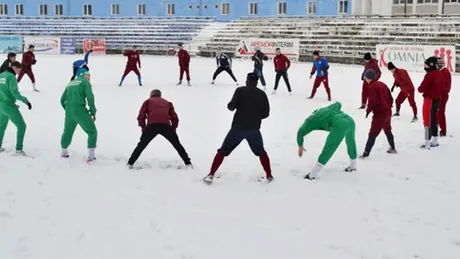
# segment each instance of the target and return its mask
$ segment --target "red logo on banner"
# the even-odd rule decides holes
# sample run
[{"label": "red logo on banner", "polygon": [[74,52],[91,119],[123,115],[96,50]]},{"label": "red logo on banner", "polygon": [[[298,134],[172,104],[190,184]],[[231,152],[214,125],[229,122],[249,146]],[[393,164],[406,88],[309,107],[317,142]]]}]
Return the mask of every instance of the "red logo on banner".
[{"label": "red logo on banner", "polygon": [[85,53],[91,49],[93,50],[93,54],[106,54],[106,43],[105,39],[90,39],[92,40],[86,39],[83,43],[84,51]]},{"label": "red logo on banner", "polygon": [[382,67],[387,67],[388,64],[387,63],[385,60],[385,53],[388,48],[384,48],[383,50],[380,50],[380,57],[379,66]]},{"label": "red logo on banner", "polygon": [[434,52],[434,55],[435,57],[443,59],[444,63],[445,64],[447,69],[451,72],[454,72],[454,70],[452,62],[453,58],[452,55],[452,51],[449,49],[446,50],[446,48],[442,47],[438,49],[437,48]]}]

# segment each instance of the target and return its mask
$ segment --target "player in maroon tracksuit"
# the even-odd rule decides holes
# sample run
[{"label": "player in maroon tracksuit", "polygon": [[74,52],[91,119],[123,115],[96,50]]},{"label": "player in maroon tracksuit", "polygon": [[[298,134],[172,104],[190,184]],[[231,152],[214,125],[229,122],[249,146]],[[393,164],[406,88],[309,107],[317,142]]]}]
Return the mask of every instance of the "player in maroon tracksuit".
[{"label": "player in maroon tracksuit", "polygon": [[289,94],[292,92],[289,80],[287,71],[290,67],[291,63],[290,60],[286,56],[282,54],[280,48],[276,48],[276,55],[273,59],[276,74],[275,81],[274,92],[273,90],[272,94],[276,94],[280,78],[283,77],[284,80],[288,90]]},{"label": "player in maroon tracksuit", "polygon": [[389,71],[393,74],[395,80],[390,92],[394,92],[395,87],[399,87],[401,90],[395,101],[396,107],[396,112],[393,116],[400,116],[400,111],[401,105],[407,98],[411,107],[413,111],[413,117],[412,122],[416,122],[418,120],[417,115],[417,108],[415,100],[415,89],[411,79],[407,71],[403,69],[397,68],[392,62],[388,62],[388,67]]},{"label": "player in maroon tracksuit", "polygon": [[389,88],[383,83],[377,80],[377,75],[376,71],[369,69],[364,75],[364,79],[367,83],[369,87],[368,96],[368,104],[366,112],[366,119],[372,111],[373,114],[371,127],[363,155],[359,157],[364,158],[368,157],[375,143],[377,137],[383,129],[383,130],[386,135],[390,147],[387,153],[392,154],[396,154],[397,152],[395,148],[394,137],[391,130],[391,118],[393,99]]},{"label": "player in maroon tracksuit", "polygon": [[34,74],[32,70],[32,66],[36,64],[37,60],[35,59],[34,50],[34,45],[29,45],[29,50],[23,53],[22,60],[22,65],[23,67],[21,71],[18,76],[18,83],[20,82],[25,74],[27,74],[31,81],[33,86],[33,90],[37,92],[39,91],[36,87]]},{"label": "player in maroon tracksuit", "polygon": [[122,54],[128,58],[128,59],[125,70],[120,82],[119,86],[122,86],[123,81],[130,72],[134,72],[136,74],[138,78],[138,82],[139,86],[142,86],[141,74],[140,74],[139,70],[141,67],[140,56],[137,50],[136,46],[133,46],[132,50],[127,50]]},{"label": "player in maroon tracksuit", "polygon": [[128,161],[128,166],[131,170],[134,164],[137,160],[143,151],[148,145],[157,135],[161,135],[169,141],[176,150],[186,165],[188,167],[192,167],[189,156],[180,142],[176,131],[179,121],[177,114],[172,103],[166,100],[161,97],[161,91],[157,89],[151,91],[150,96],[143,104],[139,112],[138,118],[138,123],[142,130],[140,141]]},{"label": "player in maroon tracksuit", "polygon": [[182,83],[184,71],[186,74],[186,78],[189,86],[191,85],[190,82],[190,75],[189,70],[190,56],[188,52],[183,48],[183,44],[179,42],[178,46],[179,50],[177,54],[178,56],[179,63],[180,69],[180,79],[178,84],[176,85],[181,85]]},{"label": "player in maroon tracksuit", "polygon": [[424,67],[427,72],[422,82],[418,88],[418,92],[422,93],[424,98],[423,105],[423,122],[425,129],[425,144],[420,147],[426,149],[430,149],[430,147],[435,147],[439,146],[438,139],[438,129],[437,114],[440,106],[443,93],[444,83],[444,79],[441,71],[439,71],[437,65],[438,61],[436,57],[429,57],[425,62]]},{"label": "player in maroon tracksuit", "polygon": [[362,74],[363,85],[362,86],[362,104],[360,108],[361,109],[365,109],[368,97],[368,94],[369,86],[365,79],[364,80],[364,75],[366,71],[371,69],[375,71],[376,73],[376,79],[374,80],[378,81],[379,80],[381,76],[381,72],[376,59],[373,59],[370,53],[366,53],[364,56],[364,60],[365,62],[364,66],[364,70]]},{"label": "player in maroon tracksuit", "polygon": [[438,113],[438,121],[440,129],[440,136],[442,137],[446,136],[447,132],[446,117],[445,113],[446,109],[446,105],[449,99],[449,95],[451,88],[452,80],[452,76],[450,72],[445,66],[444,62],[442,58],[438,58],[438,67],[441,72],[443,76],[444,82],[443,94],[442,95],[441,102]]}]

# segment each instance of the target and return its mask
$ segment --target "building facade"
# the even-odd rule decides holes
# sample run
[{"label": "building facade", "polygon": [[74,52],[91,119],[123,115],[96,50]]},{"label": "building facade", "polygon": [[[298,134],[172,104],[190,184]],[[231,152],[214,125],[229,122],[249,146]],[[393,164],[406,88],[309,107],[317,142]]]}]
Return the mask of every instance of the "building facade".
[{"label": "building facade", "polygon": [[395,14],[455,14],[460,15],[460,0],[392,0],[392,13]]},{"label": "building facade", "polygon": [[0,16],[83,16],[106,17],[127,17],[150,16],[214,16],[220,21],[228,21],[235,20],[242,16],[274,16],[293,15],[297,16],[334,15],[347,15],[352,13],[352,0],[39,0],[0,0]]}]

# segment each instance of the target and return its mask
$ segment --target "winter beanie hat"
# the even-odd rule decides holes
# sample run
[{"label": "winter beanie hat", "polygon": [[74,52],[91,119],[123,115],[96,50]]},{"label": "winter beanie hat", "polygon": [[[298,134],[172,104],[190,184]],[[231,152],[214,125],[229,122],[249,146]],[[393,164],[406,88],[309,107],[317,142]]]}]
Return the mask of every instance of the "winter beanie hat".
[{"label": "winter beanie hat", "polygon": [[16,53],[10,52],[9,54],[8,52],[7,58],[9,59],[13,57],[16,57]]},{"label": "winter beanie hat", "polygon": [[251,72],[252,73],[248,73],[247,76],[247,80],[250,82],[257,82],[259,78],[256,74]]},{"label": "winter beanie hat", "polygon": [[89,71],[85,69],[81,68],[77,70],[76,76],[78,77],[86,75],[90,75]]},{"label": "winter beanie hat", "polygon": [[371,54],[370,53],[366,53],[364,56],[364,60],[371,60],[372,58]]},{"label": "winter beanie hat", "polygon": [[391,62],[389,62],[388,65],[388,70],[391,70],[396,68],[394,64]]},{"label": "winter beanie hat", "polygon": [[370,69],[366,71],[364,75],[364,78],[370,80],[375,80],[376,78],[376,71],[372,69]]},{"label": "winter beanie hat", "polygon": [[319,56],[319,51],[314,51],[313,54],[313,56]]},{"label": "winter beanie hat", "polygon": [[432,71],[437,69],[438,60],[437,58],[433,56],[434,57],[429,57],[424,63],[430,68],[425,68],[426,71]]}]

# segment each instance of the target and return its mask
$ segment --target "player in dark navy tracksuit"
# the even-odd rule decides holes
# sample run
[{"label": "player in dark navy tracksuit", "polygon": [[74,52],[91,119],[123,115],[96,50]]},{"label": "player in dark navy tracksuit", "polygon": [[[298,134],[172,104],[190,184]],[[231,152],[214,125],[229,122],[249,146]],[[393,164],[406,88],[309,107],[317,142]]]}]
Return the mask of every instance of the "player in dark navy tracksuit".
[{"label": "player in dark navy tracksuit", "polygon": [[262,120],[268,117],[270,109],[268,98],[264,91],[257,87],[259,77],[254,73],[248,73],[246,81],[246,86],[240,87],[236,89],[232,99],[228,105],[228,109],[232,111],[236,110],[233,121],[232,126],[225,139],[214,158],[209,175],[202,179],[207,183],[212,183],[215,174],[226,156],[230,155],[235,148],[245,139],[246,139],[254,155],[258,156],[261,164],[265,172],[268,181],[274,180],[271,173],[270,160],[264,148],[263,139],[260,130]]},{"label": "player in dark navy tracksuit", "polygon": [[224,53],[220,52],[216,57],[216,60],[218,68],[216,70],[213,76],[213,79],[212,84],[214,84],[214,82],[217,77],[221,72],[226,71],[232,78],[236,83],[237,87],[238,85],[238,84],[237,80],[234,75],[231,68],[232,66],[232,60],[229,56]]}]

